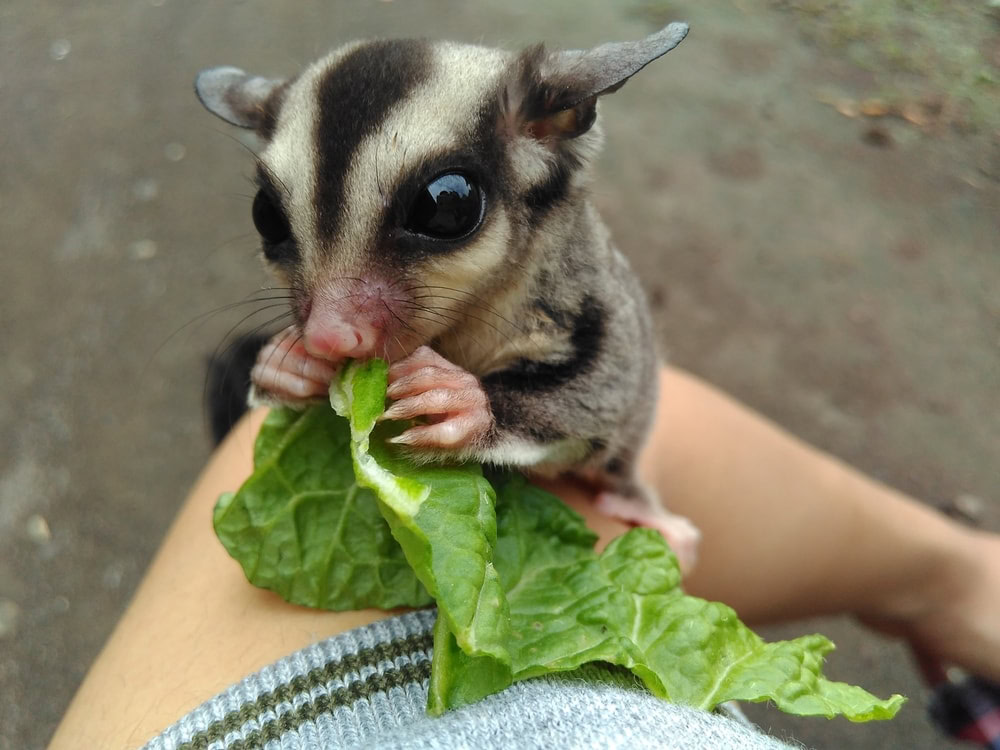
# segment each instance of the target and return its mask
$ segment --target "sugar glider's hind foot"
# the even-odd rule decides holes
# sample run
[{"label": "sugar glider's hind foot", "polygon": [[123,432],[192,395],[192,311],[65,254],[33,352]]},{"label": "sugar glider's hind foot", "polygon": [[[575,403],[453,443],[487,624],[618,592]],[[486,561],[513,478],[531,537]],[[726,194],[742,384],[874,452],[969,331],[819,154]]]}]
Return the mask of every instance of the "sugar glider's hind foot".
[{"label": "sugar glider's hind foot", "polygon": [[683,576],[689,575],[697,563],[697,554],[702,532],[687,518],[670,512],[662,508],[654,498],[641,496],[632,497],[610,491],[603,491],[598,494],[595,505],[599,512],[635,525],[655,529],[661,533],[676,556]]}]

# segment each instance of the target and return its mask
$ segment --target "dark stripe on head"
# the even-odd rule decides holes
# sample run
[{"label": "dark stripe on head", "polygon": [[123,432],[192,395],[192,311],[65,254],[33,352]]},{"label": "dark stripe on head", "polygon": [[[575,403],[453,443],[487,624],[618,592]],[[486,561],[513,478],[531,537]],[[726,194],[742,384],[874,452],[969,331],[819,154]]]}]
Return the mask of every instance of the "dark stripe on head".
[{"label": "dark stripe on head", "polygon": [[487,390],[493,387],[502,390],[514,390],[522,392],[541,392],[550,391],[588,373],[593,367],[594,362],[600,355],[606,328],[606,312],[596,300],[588,296],[582,301],[580,309],[573,318],[571,338],[572,354],[566,359],[556,362],[549,362],[525,359],[518,360],[509,368],[486,376],[482,381]]},{"label": "dark stripe on head", "polygon": [[500,136],[498,125],[502,116],[502,104],[499,92],[485,99],[479,110],[473,132],[473,145],[484,167],[490,171],[499,190],[507,178],[508,167],[504,148],[505,142]]},{"label": "dark stripe on head", "polygon": [[319,154],[316,176],[317,231],[321,240],[329,240],[338,232],[342,212],[344,180],[359,144],[379,128],[393,107],[429,76],[430,60],[428,43],[417,40],[380,40],[364,44],[350,52],[323,77],[318,86],[319,116],[316,129],[316,141]]},{"label": "dark stripe on head", "polygon": [[562,154],[556,165],[544,181],[531,187],[525,195],[525,203],[528,208],[537,218],[544,214],[556,204],[567,198],[573,172],[576,166],[576,159],[568,154]]}]

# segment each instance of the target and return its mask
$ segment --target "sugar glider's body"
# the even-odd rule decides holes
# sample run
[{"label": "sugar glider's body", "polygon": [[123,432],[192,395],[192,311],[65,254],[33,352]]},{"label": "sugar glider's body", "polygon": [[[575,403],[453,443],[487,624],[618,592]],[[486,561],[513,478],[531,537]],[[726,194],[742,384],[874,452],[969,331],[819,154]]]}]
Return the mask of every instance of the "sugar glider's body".
[{"label": "sugar glider's body", "polygon": [[656,398],[657,358],[643,290],[587,198],[589,167],[602,139],[596,120],[596,98],[619,88],[633,73],[678,44],[688,27],[674,24],[645,40],[580,51],[547,53],[540,47],[517,53],[460,44],[406,40],[359,42],[342,47],[289,81],[251,77],[232,67],[203,71],[195,85],[205,106],[231,123],[257,130],[265,145],[259,156],[254,217],[269,264],[290,289],[295,323],[263,349],[253,373],[254,399],[293,404],[322,396],[334,370],[344,358],[385,357],[391,361],[388,416],[424,420],[397,440],[420,459],[470,458],[547,473],[572,471],[599,483],[615,510],[630,501],[637,511],[618,513],[663,528],[666,515],[636,482],[635,459],[648,430]]}]

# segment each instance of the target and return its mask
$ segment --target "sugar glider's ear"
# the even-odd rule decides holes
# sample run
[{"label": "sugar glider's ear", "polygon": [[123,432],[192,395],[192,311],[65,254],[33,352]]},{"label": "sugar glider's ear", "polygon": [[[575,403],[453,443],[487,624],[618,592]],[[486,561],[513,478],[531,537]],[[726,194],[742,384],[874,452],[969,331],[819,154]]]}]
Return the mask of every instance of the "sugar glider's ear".
[{"label": "sugar glider's ear", "polygon": [[195,91],[202,104],[211,112],[233,125],[254,130],[267,137],[274,126],[274,122],[287,81],[283,79],[273,79],[249,75],[239,68],[225,66],[202,70],[195,79]]},{"label": "sugar glider's ear", "polygon": [[548,53],[540,46],[526,51],[520,60],[517,79],[505,92],[505,123],[509,130],[539,138],[570,138],[578,136],[590,129],[596,117],[596,101],[599,96],[617,91],[637,72],[678,45],[688,33],[688,24],[677,22],[642,40],[604,44],[589,50],[573,50]]}]

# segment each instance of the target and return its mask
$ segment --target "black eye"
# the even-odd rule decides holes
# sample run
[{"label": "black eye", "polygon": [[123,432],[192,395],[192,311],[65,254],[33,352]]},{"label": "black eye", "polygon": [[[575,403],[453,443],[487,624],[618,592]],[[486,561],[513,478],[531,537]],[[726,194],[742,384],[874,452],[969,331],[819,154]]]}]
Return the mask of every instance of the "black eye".
[{"label": "black eye", "polygon": [[482,190],[470,176],[457,172],[451,172],[437,176],[419,190],[406,219],[405,228],[413,232],[437,239],[458,240],[469,234],[480,225],[483,215],[484,204]]},{"label": "black eye", "polygon": [[279,244],[290,238],[291,233],[289,224],[282,210],[264,190],[259,190],[254,199],[252,207],[252,218],[256,228],[266,243]]}]

